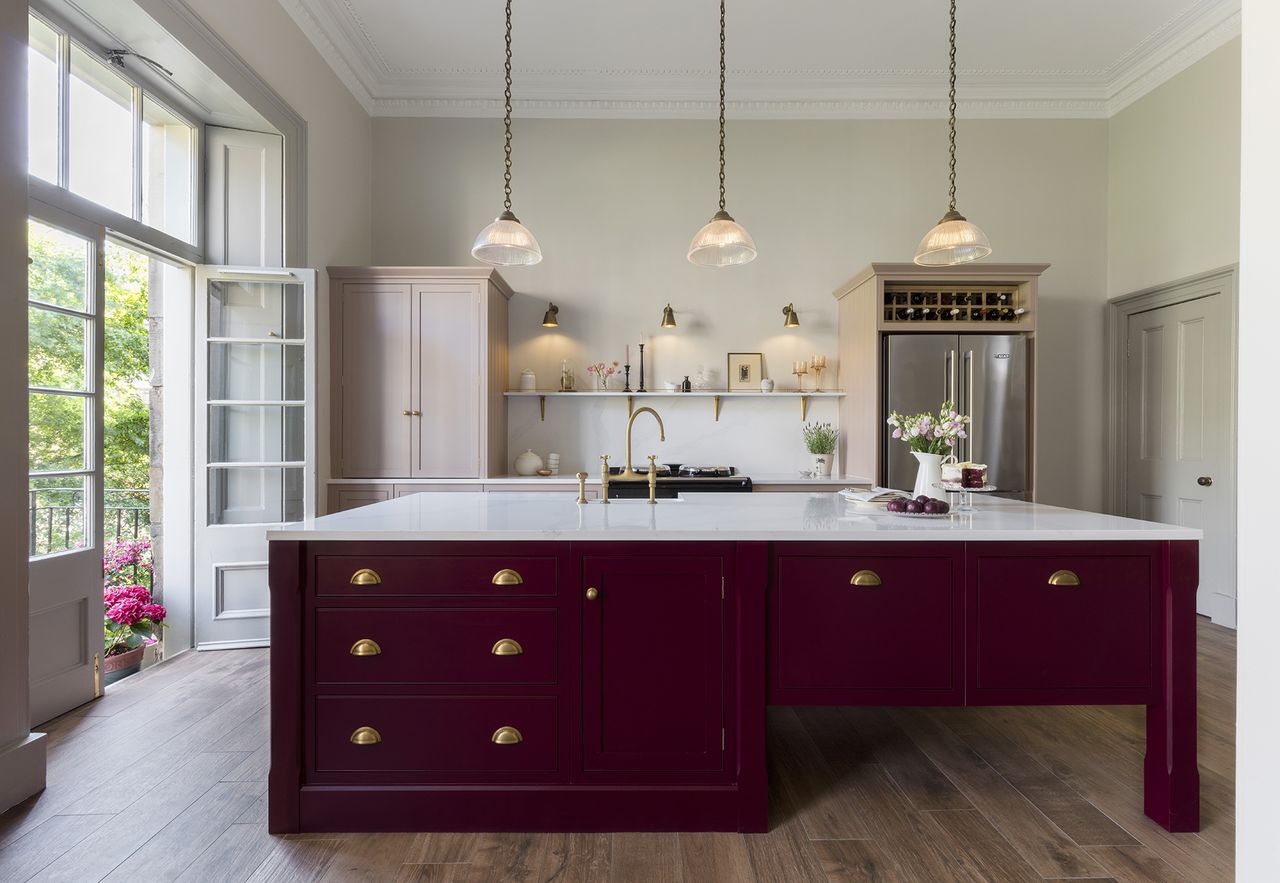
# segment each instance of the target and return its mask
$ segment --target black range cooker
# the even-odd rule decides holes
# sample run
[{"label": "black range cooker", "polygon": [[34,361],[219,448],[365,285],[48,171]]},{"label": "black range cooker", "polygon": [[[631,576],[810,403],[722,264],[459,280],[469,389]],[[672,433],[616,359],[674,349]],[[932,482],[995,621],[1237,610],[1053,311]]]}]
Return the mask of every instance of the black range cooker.
[{"label": "black range cooker", "polygon": [[[704,492],[752,492],[752,482],[749,477],[740,475],[734,466],[703,466],[684,464],[666,464],[657,466],[657,478],[656,497],[668,499],[675,498],[683,493]],[[649,494],[648,485],[648,465],[635,470],[644,478],[623,480],[615,477],[621,473],[623,467],[611,467],[608,499],[647,499]]]}]

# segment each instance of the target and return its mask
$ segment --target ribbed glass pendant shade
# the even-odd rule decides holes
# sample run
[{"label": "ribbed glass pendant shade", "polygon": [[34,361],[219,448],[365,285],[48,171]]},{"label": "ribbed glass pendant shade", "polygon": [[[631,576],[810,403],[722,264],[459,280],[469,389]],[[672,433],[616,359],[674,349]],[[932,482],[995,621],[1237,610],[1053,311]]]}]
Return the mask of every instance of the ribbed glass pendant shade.
[{"label": "ribbed glass pendant shade", "polygon": [[471,253],[478,261],[495,266],[528,266],[541,262],[542,254],[537,241],[531,232],[509,211],[504,211],[497,219],[482,230],[474,242]]},{"label": "ribbed glass pendant shade", "polygon": [[986,234],[978,227],[953,210],[946,213],[935,227],[930,230],[920,242],[913,260],[915,264],[923,266],[949,266],[981,259],[991,254],[992,249]]},{"label": "ribbed glass pendant shade", "polygon": [[722,209],[716,213],[711,220],[696,233],[691,242],[687,256],[689,261],[700,266],[719,267],[748,263],[758,255],[750,234]]}]

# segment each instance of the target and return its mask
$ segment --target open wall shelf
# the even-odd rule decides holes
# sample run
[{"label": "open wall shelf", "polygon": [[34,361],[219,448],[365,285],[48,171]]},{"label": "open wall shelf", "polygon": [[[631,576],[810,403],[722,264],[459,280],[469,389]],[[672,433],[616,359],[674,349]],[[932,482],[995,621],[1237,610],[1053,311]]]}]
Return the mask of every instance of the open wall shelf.
[{"label": "open wall shelf", "polygon": [[518,398],[539,398],[540,418],[545,421],[547,398],[564,399],[593,399],[626,398],[628,414],[632,413],[635,398],[703,398],[712,400],[714,418],[718,422],[722,398],[765,399],[799,399],[802,422],[806,417],[810,398],[839,398],[845,395],[845,391],[777,391],[768,393],[757,391],[728,391],[700,390],[688,392],[650,391],[645,392],[601,391],[587,391],[563,392],[555,390],[540,391],[507,391],[504,396]]}]

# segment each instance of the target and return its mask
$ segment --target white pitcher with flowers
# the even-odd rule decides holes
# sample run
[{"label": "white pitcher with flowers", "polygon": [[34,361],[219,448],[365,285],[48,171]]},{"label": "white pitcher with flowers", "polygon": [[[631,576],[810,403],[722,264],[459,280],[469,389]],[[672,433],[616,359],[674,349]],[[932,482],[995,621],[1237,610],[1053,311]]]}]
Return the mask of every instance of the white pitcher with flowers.
[{"label": "white pitcher with flowers", "polygon": [[966,427],[970,422],[970,417],[958,413],[953,402],[945,400],[937,414],[925,413],[907,416],[892,411],[887,422],[893,428],[892,437],[907,442],[919,464],[913,494],[917,496],[935,496],[937,490],[935,486],[942,483],[941,464],[948,458],[954,459],[954,450],[957,440],[967,436]]}]

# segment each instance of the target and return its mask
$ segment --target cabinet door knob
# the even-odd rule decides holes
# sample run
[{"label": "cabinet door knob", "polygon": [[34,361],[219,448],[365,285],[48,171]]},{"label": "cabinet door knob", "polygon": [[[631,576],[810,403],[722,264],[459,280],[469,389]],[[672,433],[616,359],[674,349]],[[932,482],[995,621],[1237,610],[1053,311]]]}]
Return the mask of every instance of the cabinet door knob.
[{"label": "cabinet door knob", "polygon": [[1070,570],[1062,569],[1054,572],[1048,579],[1048,584],[1052,586],[1073,587],[1081,585],[1080,580],[1077,574]]},{"label": "cabinet door knob", "polygon": [[1208,487],[1212,486],[1213,482],[1213,478],[1210,476],[1200,476],[1197,480],[1197,484],[1204,487]]},{"label": "cabinet door knob", "polygon": [[517,571],[508,568],[501,570],[494,574],[491,580],[492,584],[496,586],[504,586],[519,585],[523,583],[523,579]]},{"label": "cabinet door knob", "polygon": [[422,416],[422,412],[418,410],[412,410],[410,413],[411,416],[419,417]]},{"label": "cabinet door knob", "polygon": [[599,596],[599,591],[594,587],[589,587],[586,591],[585,595],[587,600],[595,601]]},{"label": "cabinet door knob", "polygon": [[356,641],[352,646],[349,653],[354,656],[361,657],[381,655],[382,651],[379,644],[372,639],[367,638],[363,638]]},{"label": "cabinet door knob", "polygon": [[501,656],[512,656],[524,654],[523,647],[519,642],[513,639],[505,638],[496,642],[493,646],[491,650],[492,655]]},{"label": "cabinet door knob", "polygon": [[517,744],[523,741],[523,737],[519,730],[514,727],[508,726],[503,726],[494,732],[490,740],[495,744],[506,745]]},{"label": "cabinet door knob", "polygon": [[379,732],[374,728],[367,726],[362,726],[354,731],[350,738],[350,742],[356,745],[365,746],[377,744],[381,742],[382,738]]},{"label": "cabinet door knob", "polygon": [[882,585],[882,580],[876,572],[864,569],[857,572],[850,578],[850,585],[860,587],[873,587]]},{"label": "cabinet door knob", "polygon": [[412,416],[412,411],[406,409],[402,411],[403,416]]},{"label": "cabinet door knob", "polygon": [[382,582],[381,578],[377,572],[368,568],[362,568],[354,573],[350,580],[350,584],[358,586],[363,586],[376,585]]}]

